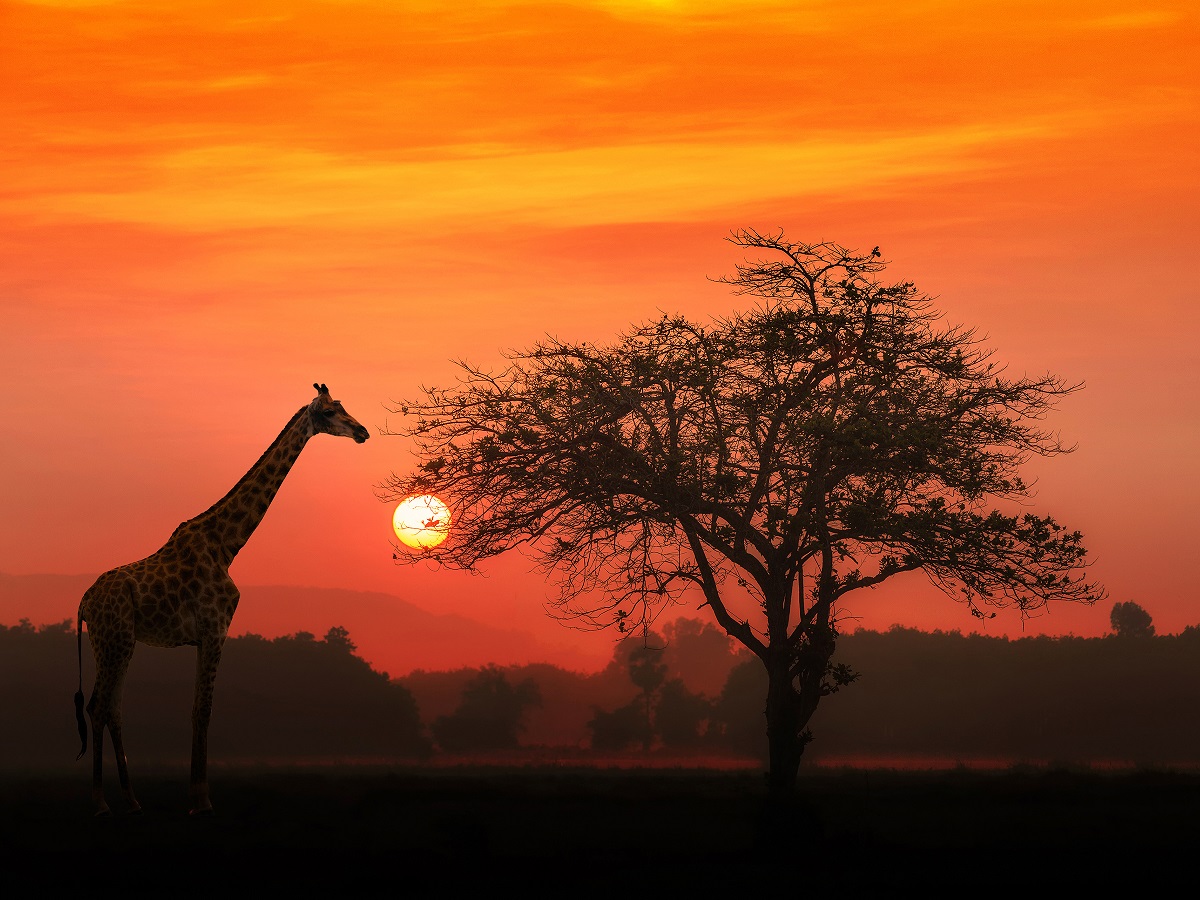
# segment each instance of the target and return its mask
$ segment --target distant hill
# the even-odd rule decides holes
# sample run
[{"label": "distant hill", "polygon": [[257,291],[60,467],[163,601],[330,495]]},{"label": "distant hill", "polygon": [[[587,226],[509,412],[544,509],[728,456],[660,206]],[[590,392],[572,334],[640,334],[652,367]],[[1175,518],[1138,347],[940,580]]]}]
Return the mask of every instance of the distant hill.
[{"label": "distant hill", "polygon": [[[377,670],[398,678],[418,669],[435,670],[493,664],[505,666],[562,658],[561,651],[547,647],[527,632],[495,628],[456,614],[433,614],[391,594],[344,589],[270,585],[242,585],[242,596],[230,635],[254,633],[271,639],[307,630],[320,638],[333,626],[347,628],[360,656]],[[81,596],[95,580],[96,574],[62,575],[43,574],[15,575],[0,573],[0,624],[11,626],[26,618],[36,627],[69,619],[73,625]]]}]

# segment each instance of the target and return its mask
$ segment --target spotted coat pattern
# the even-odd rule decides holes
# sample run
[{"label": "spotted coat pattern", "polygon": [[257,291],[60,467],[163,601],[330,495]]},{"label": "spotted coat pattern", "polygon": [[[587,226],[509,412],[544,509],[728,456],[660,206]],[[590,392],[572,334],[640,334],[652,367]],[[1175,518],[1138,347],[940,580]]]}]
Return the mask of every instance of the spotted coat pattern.
[{"label": "spotted coat pattern", "polygon": [[[361,444],[370,434],[346,412],[340,402],[331,399],[325,385],[316,385],[318,396],[295,414],[252,468],[220,501],[196,517],[181,523],[159,550],[144,559],[107,571],[85,592],[77,612],[81,644],[84,621],[95,660],[97,678],[86,708],[92,725],[93,795],[97,816],[110,814],[103,790],[103,733],[109,729],[119,780],[131,813],[141,810],[130,784],[121,728],[121,693],[136,642],[159,647],[195,646],[197,653],[189,795],[192,814],[211,813],[207,777],[207,741],[216,674],[226,636],[239,601],[239,592],[227,570],[257,527],[308,440],[319,432],[348,437]],[[82,716],[82,675],[76,705],[82,743],[81,756],[86,752],[87,730]]]}]

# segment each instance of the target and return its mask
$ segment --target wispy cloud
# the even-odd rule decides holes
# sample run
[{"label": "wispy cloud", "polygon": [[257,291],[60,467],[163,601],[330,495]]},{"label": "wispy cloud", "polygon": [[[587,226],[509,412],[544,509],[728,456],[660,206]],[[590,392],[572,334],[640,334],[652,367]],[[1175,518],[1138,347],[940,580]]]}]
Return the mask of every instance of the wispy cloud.
[{"label": "wispy cloud", "polygon": [[1178,11],[1134,9],[1093,18],[1083,19],[1082,23],[1085,27],[1106,30],[1122,30],[1156,28],[1166,27],[1179,21],[1181,17]]},{"label": "wispy cloud", "polygon": [[392,162],[257,145],[224,145],[173,152],[143,163],[135,185],[98,191],[46,191],[0,201],[0,209],[47,221],[80,219],[132,223],[170,229],[221,230],[287,223],[364,226],[511,220],[553,226],[566,226],[697,218],[729,205],[759,203],[777,197],[851,192],[902,181],[935,178],[987,166],[987,157],[1010,144],[1044,135],[1048,126],[1017,122],[1007,127],[979,126],[885,135],[830,135],[787,143],[691,142],[623,145],[545,152],[525,148],[455,147],[435,160]]}]

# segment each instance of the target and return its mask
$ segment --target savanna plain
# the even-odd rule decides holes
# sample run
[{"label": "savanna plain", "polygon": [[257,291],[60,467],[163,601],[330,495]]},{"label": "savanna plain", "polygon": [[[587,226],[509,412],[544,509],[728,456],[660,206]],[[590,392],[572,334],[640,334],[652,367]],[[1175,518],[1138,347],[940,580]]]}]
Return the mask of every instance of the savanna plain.
[{"label": "savanna plain", "polygon": [[802,775],[796,800],[778,807],[768,802],[758,771],[540,766],[219,768],[216,772],[218,814],[204,819],[186,815],[183,772],[157,770],[140,779],[141,814],[92,819],[80,777],[5,775],[0,795],[5,881],[23,897],[69,890],[140,895],[376,895],[420,891],[515,890],[524,895],[657,895],[818,891],[817,896],[904,888],[949,893],[1121,886],[1148,889],[1194,886],[1200,775],[1171,770],[1104,772],[1085,769],[1017,767],[994,771],[953,770],[811,769]]}]

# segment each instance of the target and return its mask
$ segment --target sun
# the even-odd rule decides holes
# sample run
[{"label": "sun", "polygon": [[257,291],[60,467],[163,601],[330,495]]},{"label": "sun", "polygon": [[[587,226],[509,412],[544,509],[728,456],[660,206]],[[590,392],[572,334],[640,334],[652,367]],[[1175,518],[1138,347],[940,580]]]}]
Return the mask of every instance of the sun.
[{"label": "sun", "polygon": [[418,495],[406,498],[397,505],[393,515],[393,527],[397,536],[402,543],[411,548],[424,550],[431,549],[441,544],[448,537],[451,518],[449,510],[445,503],[433,495]]}]

